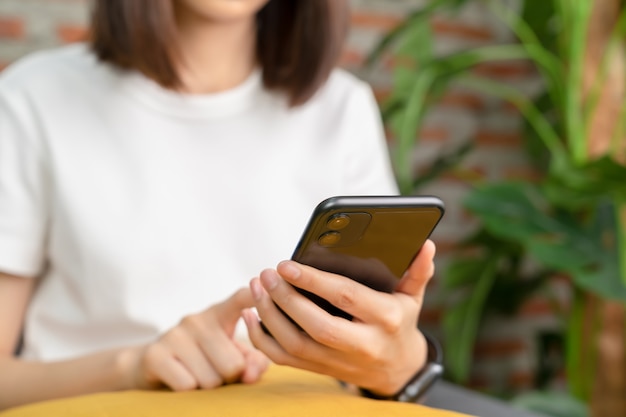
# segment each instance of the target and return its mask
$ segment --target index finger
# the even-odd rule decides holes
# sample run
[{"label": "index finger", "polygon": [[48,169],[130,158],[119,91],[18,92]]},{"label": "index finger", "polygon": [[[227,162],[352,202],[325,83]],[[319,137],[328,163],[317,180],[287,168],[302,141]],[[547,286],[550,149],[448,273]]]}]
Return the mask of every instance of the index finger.
[{"label": "index finger", "polygon": [[277,272],[289,283],[299,288],[315,294],[340,309],[366,323],[378,323],[385,320],[386,312],[393,312],[397,310],[397,299],[389,294],[375,290],[365,285],[344,276],[319,270],[315,268],[292,261],[284,261],[278,265]]},{"label": "index finger", "polygon": [[234,325],[241,316],[242,310],[253,307],[254,305],[254,301],[249,288],[241,288],[227,299],[215,306],[215,311],[219,322],[224,325]]}]

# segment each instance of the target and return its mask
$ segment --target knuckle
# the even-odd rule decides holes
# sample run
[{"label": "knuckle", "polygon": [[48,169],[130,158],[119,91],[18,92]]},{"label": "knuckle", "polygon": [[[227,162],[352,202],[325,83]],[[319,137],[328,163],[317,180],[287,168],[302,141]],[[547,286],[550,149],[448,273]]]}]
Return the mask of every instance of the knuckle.
[{"label": "knuckle", "polygon": [[181,325],[176,328],[180,327],[191,330],[197,330],[201,328],[202,326],[202,319],[200,315],[194,314],[193,315],[189,315],[184,317],[183,318],[180,323],[180,324]]},{"label": "knuckle", "polygon": [[216,388],[222,385],[223,381],[218,377],[214,375],[210,376],[204,376],[200,382],[199,384],[202,389],[211,389]]},{"label": "knuckle", "polygon": [[352,307],[355,303],[356,297],[356,288],[352,285],[344,285],[337,291],[336,300],[336,306],[339,308],[344,309]]},{"label": "knuckle", "polygon": [[314,336],[315,340],[321,344],[328,346],[336,346],[340,338],[340,332],[334,324],[328,324],[320,329]]},{"label": "knuckle", "polygon": [[300,358],[304,357],[307,351],[307,345],[302,338],[298,337],[286,346],[284,347],[287,353],[295,357],[300,357]]},{"label": "knuckle", "polygon": [[273,355],[272,360],[275,364],[283,366],[288,366],[292,364],[290,359],[288,355],[280,353]]},{"label": "knuckle", "polygon": [[148,365],[149,369],[153,363],[159,363],[162,359],[164,355],[165,351],[165,347],[159,341],[148,346],[145,350],[143,354],[143,363]]},{"label": "knuckle", "polygon": [[176,326],[171,329],[160,339],[159,343],[169,346],[173,346],[177,345],[180,341],[185,339],[187,336],[187,331],[184,327],[180,326]]},{"label": "knuckle", "polygon": [[180,392],[186,391],[190,391],[194,390],[198,388],[198,383],[191,377],[185,378],[179,377],[169,383],[167,383],[173,391]]},{"label": "knuckle", "polygon": [[285,294],[281,302],[281,304],[283,307],[288,309],[290,305],[291,306],[296,305],[301,297],[299,293],[294,290],[295,291],[290,291]]},{"label": "knuckle", "polygon": [[381,363],[384,356],[385,350],[381,344],[375,343],[364,345],[359,346],[359,354],[365,358],[368,362],[376,364]]},{"label": "knuckle", "polygon": [[233,294],[232,299],[242,304],[244,304],[249,300],[250,296],[250,294],[249,289],[245,288],[240,288]]},{"label": "knuckle", "polygon": [[244,358],[239,358],[232,360],[227,364],[225,364],[222,370],[222,377],[226,380],[232,380],[240,376],[244,372],[246,364]]},{"label": "knuckle", "polygon": [[404,319],[404,314],[401,308],[396,306],[394,306],[385,310],[382,315],[382,319],[381,323],[384,330],[388,334],[397,334],[401,330]]}]

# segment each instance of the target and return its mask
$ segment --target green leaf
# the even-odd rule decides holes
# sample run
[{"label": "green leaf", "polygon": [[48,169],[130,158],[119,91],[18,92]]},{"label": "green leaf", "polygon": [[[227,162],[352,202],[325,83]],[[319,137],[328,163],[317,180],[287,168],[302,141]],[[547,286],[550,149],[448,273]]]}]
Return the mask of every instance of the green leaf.
[{"label": "green leaf", "polygon": [[487,231],[498,238],[521,244],[530,255],[547,269],[559,271],[571,276],[578,286],[605,298],[626,301],[626,287],[620,278],[616,244],[606,244],[616,241],[615,232],[616,226],[613,220],[613,208],[606,209],[596,200],[588,218],[571,215],[569,211],[551,209],[549,202],[540,194],[540,189],[529,184],[512,182],[505,182],[482,187],[469,194],[464,205],[482,221]]},{"label": "green leaf", "polygon": [[476,284],[466,299],[449,308],[443,322],[445,336],[447,341],[445,357],[448,371],[451,377],[458,382],[467,380],[470,370],[472,353],[482,316],[486,306],[485,301],[493,285],[496,275],[496,270],[499,257],[494,256],[483,264]]},{"label": "green leaf", "polygon": [[480,278],[485,263],[483,259],[469,258],[465,259],[461,258],[450,263],[443,275],[443,282],[442,282],[444,290],[452,290],[456,288],[463,287],[469,284],[475,284]]},{"label": "green leaf", "polygon": [[608,156],[605,156],[578,166],[569,165],[567,169],[552,172],[552,180],[559,182],[562,187],[567,188],[580,193],[590,193],[596,196],[604,194],[606,195],[618,193],[626,196],[626,166],[620,164]]},{"label": "green leaf", "polygon": [[415,24],[407,28],[403,39],[397,49],[396,55],[418,66],[420,63],[432,61],[434,57],[434,51],[433,47],[434,43],[429,21],[425,21],[420,24]]}]

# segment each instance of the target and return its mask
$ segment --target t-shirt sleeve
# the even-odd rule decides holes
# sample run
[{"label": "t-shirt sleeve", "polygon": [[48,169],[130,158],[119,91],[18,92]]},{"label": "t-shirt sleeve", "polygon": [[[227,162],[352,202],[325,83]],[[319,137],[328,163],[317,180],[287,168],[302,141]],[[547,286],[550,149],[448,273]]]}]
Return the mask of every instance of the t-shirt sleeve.
[{"label": "t-shirt sleeve", "polygon": [[348,114],[351,119],[351,129],[349,145],[347,152],[347,160],[345,169],[347,192],[353,195],[394,195],[398,193],[397,185],[389,156],[389,151],[385,136],[379,108],[371,89],[367,84],[360,82],[348,103]]},{"label": "t-shirt sleeve", "polygon": [[31,117],[27,100],[19,100],[15,91],[7,91],[7,83],[0,79],[0,271],[11,274],[28,277],[34,277],[40,273],[45,259],[45,242],[47,223],[47,183],[49,179],[45,171],[43,154],[38,142],[39,135],[35,118]]}]

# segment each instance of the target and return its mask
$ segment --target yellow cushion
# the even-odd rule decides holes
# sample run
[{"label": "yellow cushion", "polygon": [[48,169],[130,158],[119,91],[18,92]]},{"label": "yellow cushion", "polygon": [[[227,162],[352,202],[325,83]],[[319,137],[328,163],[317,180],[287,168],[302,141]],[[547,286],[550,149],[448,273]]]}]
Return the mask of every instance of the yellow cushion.
[{"label": "yellow cushion", "polygon": [[0,417],[66,416],[71,417],[87,416],[108,417],[197,417],[217,416],[224,417],[252,416],[291,417],[309,416],[322,417],[340,416],[345,417],[391,417],[395,416],[436,417],[461,417],[461,414],[429,408],[419,405],[372,400],[349,394],[332,378],[286,367],[273,366],[259,383],[251,385],[235,384],[212,390],[177,393],[166,391],[133,391],[97,394],[44,402],[15,408],[0,413]]}]

